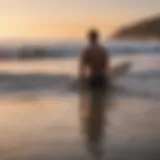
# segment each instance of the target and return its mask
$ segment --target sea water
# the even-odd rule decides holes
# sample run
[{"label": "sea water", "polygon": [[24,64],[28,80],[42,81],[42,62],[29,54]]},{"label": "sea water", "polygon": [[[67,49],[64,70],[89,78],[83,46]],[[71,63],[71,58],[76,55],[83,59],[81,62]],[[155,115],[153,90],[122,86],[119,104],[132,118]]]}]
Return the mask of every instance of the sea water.
[{"label": "sea water", "polygon": [[[0,64],[0,148],[0,160],[60,160],[74,160],[87,159],[91,154],[87,147],[86,136],[82,130],[82,126],[79,113],[80,97],[79,93],[71,88],[70,86],[76,79],[78,72],[78,56],[71,57],[55,58],[48,58],[36,60],[20,60],[16,59],[8,61],[1,61]],[[136,53],[122,54],[111,54],[111,66],[128,61],[132,63],[131,71],[115,79],[113,83],[114,87],[111,106],[106,112],[103,141],[104,145],[104,157],[109,159],[140,160],[144,159],[147,160],[160,159],[159,149],[160,131],[159,125],[160,121],[159,115],[160,111],[160,53],[150,52],[142,53],[137,51]]]}]

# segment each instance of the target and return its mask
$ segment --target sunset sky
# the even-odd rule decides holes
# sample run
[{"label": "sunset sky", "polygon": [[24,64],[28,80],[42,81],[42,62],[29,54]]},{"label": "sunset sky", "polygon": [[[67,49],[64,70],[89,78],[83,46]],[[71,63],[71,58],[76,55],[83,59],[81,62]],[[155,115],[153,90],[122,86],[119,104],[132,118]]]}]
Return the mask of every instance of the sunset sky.
[{"label": "sunset sky", "polygon": [[130,0],[0,0],[0,38],[4,38],[8,39],[12,38],[33,39],[66,39],[83,38],[85,34],[87,29],[91,27],[95,27],[99,28],[103,36],[106,37],[110,35],[117,29],[121,26],[132,23],[141,19],[155,15],[159,13],[160,4],[160,0],[136,0],[138,1]]}]

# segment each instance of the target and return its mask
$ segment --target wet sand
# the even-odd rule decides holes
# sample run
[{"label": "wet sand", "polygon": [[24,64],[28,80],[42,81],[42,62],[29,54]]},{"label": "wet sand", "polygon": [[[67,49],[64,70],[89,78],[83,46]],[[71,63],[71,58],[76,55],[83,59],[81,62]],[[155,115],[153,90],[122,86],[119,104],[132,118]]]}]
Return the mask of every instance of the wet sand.
[{"label": "wet sand", "polygon": [[[83,132],[83,125],[80,116],[80,96],[76,93],[66,89],[64,93],[64,80],[68,84],[77,73],[77,60],[72,59],[70,60],[52,60],[21,62],[17,61],[1,63],[0,68],[0,125],[0,160],[82,160],[89,160],[91,154],[87,144],[87,132]],[[160,115],[159,87],[159,57],[147,56],[133,56],[125,58],[131,60],[135,63],[132,69],[132,74],[128,76],[118,79],[115,83],[118,89],[111,102],[110,107],[105,109],[105,121],[101,127],[103,128],[103,135],[101,143],[104,145],[104,155],[105,159],[114,160],[160,160],[160,155],[159,151],[160,145],[160,127],[159,129],[160,120],[159,113]],[[117,57],[116,61],[120,61],[126,59],[123,57]],[[32,75],[28,77],[31,73]],[[63,75],[62,77],[58,75]]]},{"label": "wet sand", "polygon": [[[79,104],[80,100],[78,96],[71,96],[65,97],[56,95],[42,96],[26,96],[13,97],[1,97],[0,102],[0,112],[1,116],[0,121],[0,160],[46,160],[57,159],[55,160],[73,159],[77,160],[84,159],[88,160],[89,152],[86,145],[85,136],[86,136],[82,130],[79,112]],[[122,99],[115,97],[109,110],[105,110],[107,114],[105,126],[104,125],[105,135],[103,141],[105,147],[104,149],[105,157],[115,160],[119,159],[130,160],[135,159],[140,160],[144,159],[145,160],[159,159],[160,157],[159,150],[160,146],[159,142],[160,138],[160,131],[159,126],[160,120],[159,115],[160,111],[159,102],[136,99]]]}]

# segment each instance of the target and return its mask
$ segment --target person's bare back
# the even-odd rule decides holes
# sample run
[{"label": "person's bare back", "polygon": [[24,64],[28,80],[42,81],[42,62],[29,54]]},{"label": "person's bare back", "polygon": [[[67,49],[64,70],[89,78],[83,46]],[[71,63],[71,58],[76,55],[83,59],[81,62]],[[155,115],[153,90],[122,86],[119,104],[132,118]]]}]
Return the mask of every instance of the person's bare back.
[{"label": "person's bare back", "polygon": [[[104,87],[106,83],[106,79],[108,72],[109,61],[109,57],[107,52],[98,42],[98,33],[95,31],[91,31],[89,34],[89,40],[90,44],[83,52],[81,56],[80,67],[80,78],[82,81],[83,82],[87,82],[91,88],[102,88]],[[89,70],[89,75],[88,72],[86,75],[86,69],[87,71]]]},{"label": "person's bare back", "polygon": [[108,61],[107,54],[105,50],[102,46],[98,45],[93,45],[89,46],[84,52],[83,55],[83,60],[84,62],[88,67],[90,71],[90,76],[99,75],[105,75],[107,71],[107,65]]}]

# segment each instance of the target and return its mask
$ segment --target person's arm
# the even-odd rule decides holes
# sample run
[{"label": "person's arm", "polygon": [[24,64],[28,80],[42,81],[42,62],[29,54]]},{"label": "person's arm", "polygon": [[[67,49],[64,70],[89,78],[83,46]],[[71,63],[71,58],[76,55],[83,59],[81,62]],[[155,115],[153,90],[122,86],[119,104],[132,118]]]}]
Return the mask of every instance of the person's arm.
[{"label": "person's arm", "polygon": [[109,74],[110,70],[110,59],[108,51],[105,50],[107,49],[103,49],[103,67],[104,71],[102,72],[106,73],[107,78],[108,77],[110,73]]},{"label": "person's arm", "polygon": [[80,58],[79,71],[79,79],[80,81],[84,81],[86,77],[85,73],[86,65],[85,59],[86,55],[86,54],[85,50],[84,53],[83,51]]},{"label": "person's arm", "polygon": [[108,52],[107,50],[105,54],[106,56],[106,68],[107,76],[109,76],[110,72],[110,57]]}]

